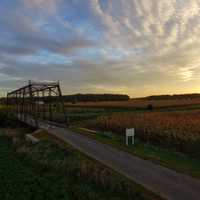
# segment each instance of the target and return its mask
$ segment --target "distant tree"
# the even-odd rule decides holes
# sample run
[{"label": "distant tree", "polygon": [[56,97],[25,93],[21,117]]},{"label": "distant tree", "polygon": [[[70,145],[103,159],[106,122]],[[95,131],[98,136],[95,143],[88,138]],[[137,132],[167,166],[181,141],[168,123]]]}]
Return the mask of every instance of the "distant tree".
[{"label": "distant tree", "polygon": [[92,101],[96,102],[101,101],[126,101],[130,99],[131,98],[127,95],[115,94],[77,94],[73,95],[64,95],[63,97],[65,102],[70,102],[74,103],[79,102],[87,102]]},{"label": "distant tree", "polygon": [[183,94],[167,95],[158,95],[150,96],[142,98],[140,99],[147,100],[171,100],[175,99],[173,100],[178,99],[191,99],[200,98],[200,94],[196,93],[192,94]]},{"label": "distant tree", "polygon": [[152,104],[148,104],[147,107],[148,110],[153,110],[153,105]]}]

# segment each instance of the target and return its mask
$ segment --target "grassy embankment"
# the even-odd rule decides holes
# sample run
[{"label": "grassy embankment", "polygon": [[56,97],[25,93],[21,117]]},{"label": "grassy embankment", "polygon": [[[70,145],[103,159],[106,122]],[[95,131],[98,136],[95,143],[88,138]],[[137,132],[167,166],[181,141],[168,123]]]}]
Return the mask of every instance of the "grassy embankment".
[{"label": "grassy embankment", "polygon": [[0,199],[9,200],[27,200],[31,199],[44,200],[65,200],[69,199],[74,200],[106,200],[135,199],[139,200],[146,199],[161,199],[156,195],[155,195],[138,185],[99,163],[87,157],[67,144],[62,142],[56,138],[46,133],[39,134],[41,141],[35,145],[25,142],[25,134],[33,131],[17,121],[10,115],[8,116],[5,112],[0,112],[1,119],[0,130]]},{"label": "grassy embankment", "polygon": [[45,140],[35,145],[25,145],[15,139],[15,143],[20,143],[19,147],[13,147],[13,146],[9,138],[4,136],[0,136],[0,149],[1,153],[0,158],[0,175],[1,179],[0,186],[0,199],[8,200],[15,199],[42,199],[63,199],[98,200],[108,199],[112,200],[123,199],[160,199],[141,187],[127,180],[111,170],[92,160],[84,156],[66,144],[62,147],[49,140]]}]

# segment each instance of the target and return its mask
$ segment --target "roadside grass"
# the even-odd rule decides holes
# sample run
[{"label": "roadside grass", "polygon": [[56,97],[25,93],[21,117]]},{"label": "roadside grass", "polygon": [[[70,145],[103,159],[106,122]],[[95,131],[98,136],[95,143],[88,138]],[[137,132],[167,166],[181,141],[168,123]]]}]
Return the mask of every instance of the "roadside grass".
[{"label": "roadside grass", "polygon": [[27,200],[31,199],[44,200],[65,200],[69,199],[78,200],[116,200],[125,199],[130,200],[134,199],[138,200],[149,199],[147,200],[162,199],[142,187],[130,181],[124,177],[105,167],[99,163],[89,158],[57,138],[49,134],[45,131],[41,131],[37,136],[42,140],[38,143],[33,145],[33,144],[26,143],[24,139],[20,137],[21,142],[13,145],[12,139],[18,137],[18,133],[13,137],[9,135],[9,138],[4,130],[0,137],[0,199],[9,200]]},{"label": "roadside grass", "polygon": [[24,127],[24,124],[19,122],[15,116],[14,115],[14,111],[13,113],[11,108],[6,106],[7,105],[0,105],[0,126],[1,128],[5,127],[9,128],[10,127]]},{"label": "roadside grass", "polygon": [[187,174],[196,178],[200,178],[200,162],[197,158],[193,158],[188,155],[170,150],[161,148],[159,147],[148,144],[144,144],[139,141],[136,138],[135,145],[126,146],[125,143],[125,137],[119,136],[112,133],[106,133],[87,129],[78,127],[71,127],[71,130],[78,133],[87,135],[87,136],[97,140],[98,141],[103,143],[108,144],[114,147],[132,154],[147,160],[149,160],[153,162],[182,173]]},{"label": "roadside grass", "polygon": [[[122,189],[124,193],[128,192],[130,195],[130,192],[137,195],[132,197],[134,199],[140,199],[141,197],[145,199],[156,199],[158,200],[162,198],[156,194],[154,194],[150,191],[146,190],[145,188],[123,176],[117,172],[113,171],[112,169],[101,164],[100,162],[93,159],[75,149],[70,145],[62,140],[53,135],[49,133],[45,130],[41,130],[41,131],[35,134],[33,134],[33,136],[43,141],[48,141],[52,142],[56,144],[61,148],[63,148],[68,150],[73,154],[78,156],[74,158],[76,161],[80,159],[78,166],[80,166],[81,172],[83,168],[83,173],[84,175],[85,165],[90,165],[87,178],[91,177],[91,179],[95,178],[98,184],[98,178],[100,181],[102,185],[103,182],[104,187],[107,190],[116,191],[120,192]],[[128,199],[131,197],[130,196],[125,197],[127,198],[123,197],[123,199]],[[72,163],[74,162],[73,159],[69,162]],[[107,180],[109,182],[106,184]],[[131,190],[134,189],[133,191]]]}]

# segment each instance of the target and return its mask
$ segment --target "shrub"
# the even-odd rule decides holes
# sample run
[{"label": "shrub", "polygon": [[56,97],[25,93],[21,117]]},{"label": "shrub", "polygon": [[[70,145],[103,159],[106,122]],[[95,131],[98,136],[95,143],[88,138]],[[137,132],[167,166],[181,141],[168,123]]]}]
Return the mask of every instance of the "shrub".
[{"label": "shrub", "polygon": [[147,106],[147,110],[151,110],[149,111],[153,110],[153,105],[152,104],[148,104]]},{"label": "shrub", "polygon": [[14,115],[10,110],[11,109],[9,109],[5,107],[1,107],[0,110],[0,127],[17,127],[22,126],[22,122],[21,124]]}]

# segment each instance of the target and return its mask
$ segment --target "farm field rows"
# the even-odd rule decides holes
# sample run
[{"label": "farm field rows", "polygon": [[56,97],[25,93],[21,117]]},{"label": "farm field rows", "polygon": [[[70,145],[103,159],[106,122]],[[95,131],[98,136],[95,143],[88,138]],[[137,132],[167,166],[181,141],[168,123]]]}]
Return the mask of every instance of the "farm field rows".
[{"label": "farm field rows", "polygon": [[200,153],[200,111],[194,111],[192,112],[156,112],[134,113],[118,113],[112,114],[108,116],[103,116],[93,120],[88,121],[85,125],[86,127],[103,131],[110,131],[117,134],[122,135],[126,134],[124,129],[134,127],[136,130],[136,137],[143,142],[152,144],[182,152],[194,155],[199,157]]},{"label": "farm field rows", "polygon": [[93,102],[79,102],[74,104],[72,103],[65,103],[65,106],[68,107],[81,107],[85,108],[89,107],[98,108],[141,108],[139,109],[143,108],[143,109],[148,107],[148,105],[152,105],[155,108],[165,108],[172,107],[191,106],[200,106],[200,99],[198,98],[194,98],[196,99],[182,99],[164,100],[143,100],[137,99],[139,100],[133,99],[126,101],[111,101]]},{"label": "farm field rows", "polygon": [[95,118],[102,116],[106,116],[111,114],[114,113],[121,113],[128,112],[132,113],[153,111],[156,112],[164,112],[168,111],[172,112],[181,111],[191,111],[200,110],[200,99],[196,98],[197,99],[187,99],[165,100],[138,100],[120,101],[116,101],[94,102],[79,102],[75,104],[69,103],[65,103],[66,110],[69,117],[69,120],[73,123],[79,121]]}]

